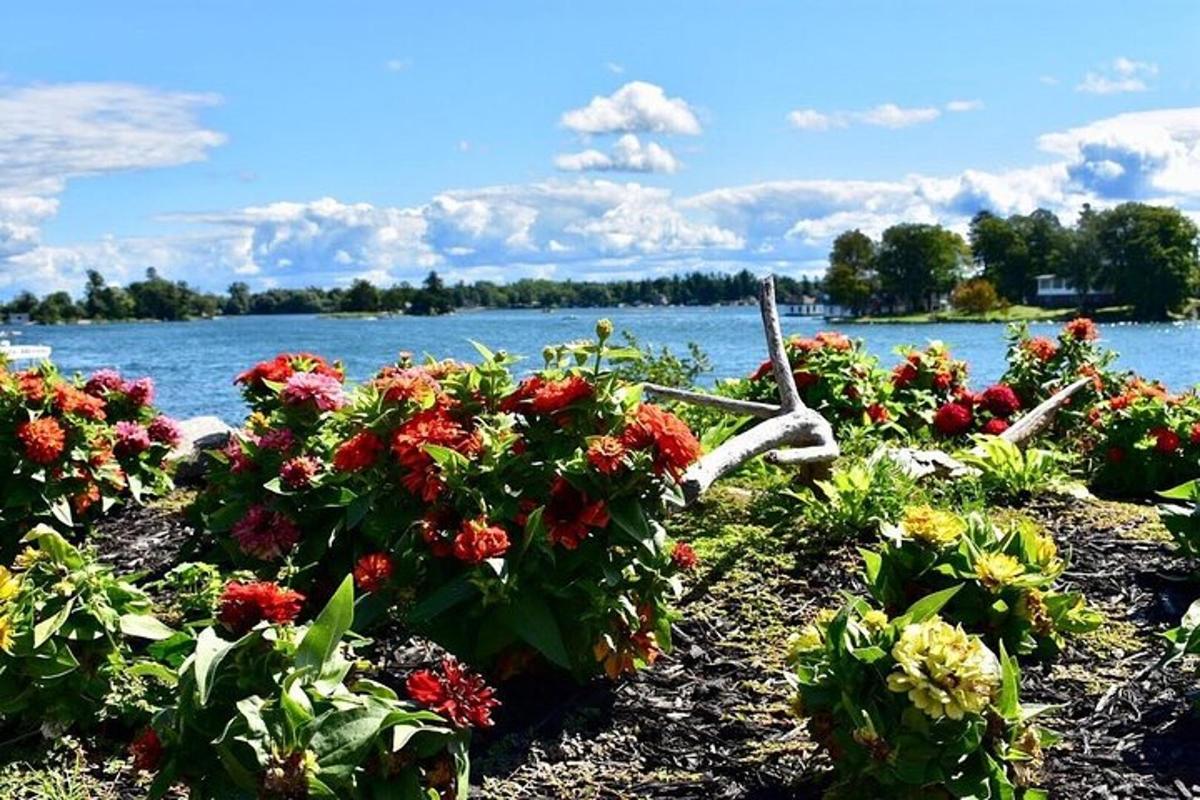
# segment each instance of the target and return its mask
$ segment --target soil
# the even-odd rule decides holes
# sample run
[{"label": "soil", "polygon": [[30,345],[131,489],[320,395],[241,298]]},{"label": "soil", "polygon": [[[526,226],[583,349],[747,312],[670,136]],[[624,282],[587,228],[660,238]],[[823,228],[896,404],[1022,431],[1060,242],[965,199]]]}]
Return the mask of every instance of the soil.
[{"label": "soil", "polygon": [[[681,602],[673,652],[633,679],[578,685],[549,673],[531,674],[501,685],[496,727],[476,735],[472,747],[472,797],[521,800],[526,798],[776,800],[819,798],[828,784],[829,764],[789,712],[790,693],[783,661],[787,637],[843,591],[857,591],[858,557],[852,545],[829,545],[803,533],[753,524],[746,513],[750,496],[733,490],[715,491],[698,510],[671,522],[678,536],[691,536],[705,561]],[[1200,717],[1194,708],[1198,683],[1193,662],[1156,668],[1163,651],[1161,632],[1177,623],[1189,603],[1200,594],[1193,567],[1175,556],[1152,507],[1102,501],[1058,498],[1038,501],[1019,511],[1040,521],[1072,556],[1066,579],[1111,619],[1099,633],[1071,640],[1055,664],[1023,667],[1023,701],[1054,705],[1045,722],[1064,737],[1046,756],[1039,782],[1053,798],[1145,800],[1200,797]],[[197,546],[197,535],[175,506],[125,511],[102,525],[96,540],[102,554],[123,572],[159,575]],[[373,654],[383,680],[399,684],[408,672],[438,659],[437,647],[396,630],[377,631]],[[110,797],[138,797],[139,790],[125,781]],[[86,751],[101,760],[102,748]]]}]

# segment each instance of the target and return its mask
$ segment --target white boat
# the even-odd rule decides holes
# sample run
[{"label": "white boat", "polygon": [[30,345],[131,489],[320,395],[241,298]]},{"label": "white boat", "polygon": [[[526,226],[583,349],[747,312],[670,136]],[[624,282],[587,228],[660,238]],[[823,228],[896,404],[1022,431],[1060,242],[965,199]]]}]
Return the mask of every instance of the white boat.
[{"label": "white boat", "polygon": [[0,356],[9,363],[42,361],[50,358],[52,350],[49,346],[39,345],[13,345],[7,340],[0,340]]}]

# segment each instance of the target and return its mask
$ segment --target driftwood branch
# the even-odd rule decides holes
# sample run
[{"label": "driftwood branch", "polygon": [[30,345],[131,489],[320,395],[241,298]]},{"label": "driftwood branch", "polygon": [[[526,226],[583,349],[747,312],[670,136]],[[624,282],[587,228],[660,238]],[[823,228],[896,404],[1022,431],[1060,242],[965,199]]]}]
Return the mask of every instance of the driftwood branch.
[{"label": "driftwood branch", "polygon": [[829,422],[817,412],[805,406],[800,397],[787,356],[775,295],[774,279],[769,277],[760,284],[759,303],[768,352],[780,396],[780,406],[738,400],[650,384],[643,385],[647,391],[658,396],[738,414],[759,417],[762,422],[733,437],[702,457],[686,471],[681,480],[685,503],[692,504],[718,479],[755,457],[765,454],[772,463],[794,465],[826,464],[837,458],[840,452]]},{"label": "driftwood branch", "polygon": [[1071,397],[1090,382],[1092,378],[1082,377],[1057,392],[1037,406],[1000,434],[1000,437],[1022,448],[1037,435],[1050,425],[1058,411],[1068,403]]}]

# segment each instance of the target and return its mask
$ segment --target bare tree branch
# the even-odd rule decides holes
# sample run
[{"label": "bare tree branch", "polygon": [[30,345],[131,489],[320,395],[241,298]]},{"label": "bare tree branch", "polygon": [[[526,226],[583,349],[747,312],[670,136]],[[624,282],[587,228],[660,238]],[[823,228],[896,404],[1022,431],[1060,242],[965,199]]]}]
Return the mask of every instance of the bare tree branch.
[{"label": "bare tree branch", "polygon": [[1020,418],[1017,422],[1001,433],[1000,437],[1022,448],[1050,424],[1059,410],[1067,404],[1071,397],[1090,382],[1092,378],[1082,377],[1057,392]]},{"label": "bare tree branch", "polygon": [[780,407],[764,403],[739,400],[718,395],[708,394],[649,383],[645,383],[642,388],[654,395],[695,405],[709,407],[735,414],[752,416],[767,419],[777,416],[781,413]]},{"label": "bare tree branch", "polygon": [[768,350],[780,396],[782,410],[786,412],[794,411],[805,407],[799,395],[785,347],[776,301],[774,278],[770,276],[762,280],[760,291],[760,308]]}]

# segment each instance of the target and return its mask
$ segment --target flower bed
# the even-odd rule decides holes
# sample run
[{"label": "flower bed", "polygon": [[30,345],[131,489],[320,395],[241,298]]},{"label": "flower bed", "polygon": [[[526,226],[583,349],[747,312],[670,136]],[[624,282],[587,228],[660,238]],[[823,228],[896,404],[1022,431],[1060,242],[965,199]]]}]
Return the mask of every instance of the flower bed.
[{"label": "flower bed", "polygon": [[[246,429],[220,456],[198,510],[236,564],[317,595],[348,571],[369,596],[361,619],[394,612],[472,664],[518,670],[532,652],[581,677],[601,670],[612,677],[650,663],[670,645],[670,606],[678,574],[692,564],[686,545],[668,542],[657,521],[683,470],[699,455],[699,443],[679,418],[649,403],[604,367],[606,357],[627,357],[628,349],[606,347],[607,330],[600,325],[600,340],[547,349],[545,368],[518,382],[510,372],[514,359],[482,349],[479,364],[397,362],[348,394],[316,358],[283,357],[254,368],[243,382],[256,410]],[[282,382],[264,376],[284,361],[297,370]]]}]

